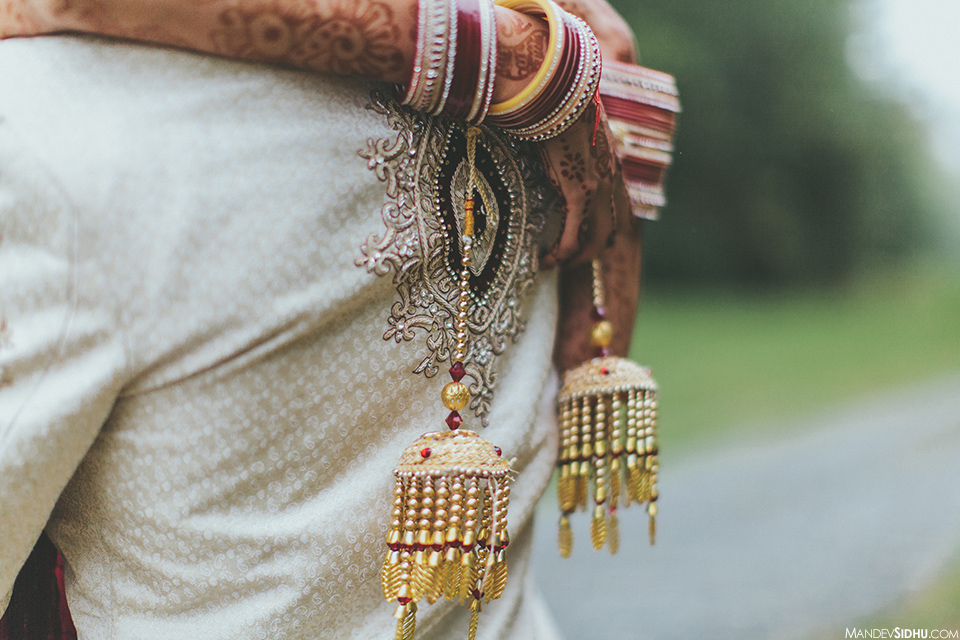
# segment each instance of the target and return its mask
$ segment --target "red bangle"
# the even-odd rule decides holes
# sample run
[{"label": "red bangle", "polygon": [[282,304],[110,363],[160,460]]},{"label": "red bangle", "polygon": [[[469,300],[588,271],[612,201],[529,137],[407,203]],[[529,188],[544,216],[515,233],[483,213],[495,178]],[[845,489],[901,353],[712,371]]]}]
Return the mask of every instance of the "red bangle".
[{"label": "red bangle", "polygon": [[616,138],[615,143],[635,216],[656,219],[659,210],[666,202],[663,189],[665,178],[672,159],[672,142],[680,107],[674,79],[669,75],[634,65],[612,62],[604,71],[600,89],[601,100]]},{"label": "red bangle", "polygon": [[666,175],[667,166],[660,164],[653,164],[648,161],[639,160],[633,157],[625,157],[621,159],[625,179],[629,181],[637,181],[654,184],[662,184]]},{"label": "red bangle", "polygon": [[606,112],[609,118],[617,119],[637,125],[668,132],[674,130],[676,123],[676,113],[619,97],[601,94],[601,98]]},{"label": "red bangle", "polygon": [[480,0],[458,0],[456,55],[450,92],[441,115],[457,118],[467,118],[473,104],[474,93],[480,80],[481,50],[481,29]]}]

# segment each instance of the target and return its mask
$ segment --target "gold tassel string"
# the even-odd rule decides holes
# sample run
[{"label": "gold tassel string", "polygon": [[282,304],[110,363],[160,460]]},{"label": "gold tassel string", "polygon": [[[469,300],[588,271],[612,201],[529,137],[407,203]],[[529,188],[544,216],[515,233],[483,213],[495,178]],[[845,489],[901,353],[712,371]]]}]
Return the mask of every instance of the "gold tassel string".
[{"label": "gold tassel string", "polygon": [[491,478],[488,482],[488,486],[492,486],[493,503],[490,536],[488,543],[489,553],[486,570],[482,581],[483,585],[482,590],[486,602],[500,598],[505,588],[507,575],[507,567],[505,557],[506,548],[509,543],[509,537],[507,531],[507,510],[510,492],[509,481],[506,477],[501,482]]},{"label": "gold tassel string", "polygon": [[399,548],[400,554],[399,574],[397,580],[399,587],[396,593],[396,599],[402,606],[412,602],[416,602],[412,580],[414,569],[414,555],[413,550],[416,544],[416,524],[419,507],[419,499],[420,487],[418,479],[412,478],[405,481],[404,501],[405,513],[402,536]]},{"label": "gold tassel string", "polygon": [[481,508],[480,532],[478,536],[478,561],[475,568],[473,598],[479,600],[484,599],[484,592],[485,580],[493,560],[490,549],[493,518],[492,502],[493,498],[489,482],[483,486],[483,498]]},{"label": "gold tassel string", "polygon": [[404,499],[406,491],[403,479],[397,478],[394,491],[394,506],[392,514],[393,518],[387,537],[388,548],[381,576],[381,582],[384,596],[387,601],[393,601],[397,598],[400,586],[401,571],[400,566],[400,544],[402,536],[404,509]]},{"label": "gold tassel string", "polygon": [[608,535],[608,546],[610,554],[613,555],[617,553],[619,549],[619,527],[617,515],[614,511],[609,517],[608,528],[609,528]]},{"label": "gold tassel string", "polygon": [[586,507],[588,480],[591,470],[590,459],[593,453],[591,441],[591,410],[589,399],[585,397],[581,400],[580,411],[580,439],[579,468],[576,480],[576,502],[577,508],[582,509]]},{"label": "gold tassel string", "polygon": [[477,527],[481,506],[481,496],[478,478],[472,478],[467,493],[465,518],[466,517],[463,541],[463,555],[461,559],[459,597],[461,604],[465,605],[471,597],[476,583],[476,574],[479,563],[477,541]]},{"label": "gold tassel string", "polygon": [[416,617],[417,605],[414,603],[409,603],[405,605],[399,605],[395,616],[398,620],[396,632],[395,636],[395,640],[413,640],[416,628]]},{"label": "gold tassel string", "polygon": [[475,640],[478,628],[479,616],[482,606],[480,600],[474,600],[471,606],[471,615],[468,632],[468,640]]},{"label": "gold tassel string", "polygon": [[628,394],[627,415],[627,439],[626,443],[627,465],[625,476],[627,488],[627,506],[633,501],[640,502],[638,494],[638,478],[639,474],[637,448],[637,428],[636,413],[637,403],[635,390],[630,390]]},{"label": "gold tassel string", "polygon": [[[475,126],[469,126],[466,132],[468,169],[469,167],[467,196],[472,204],[473,195],[475,191],[479,193],[485,211],[490,212],[495,210],[494,204],[489,199],[489,195],[486,189],[478,188],[479,182],[479,174],[477,169],[475,160],[477,139],[482,132],[480,128]],[[466,235],[473,235],[473,220],[471,216],[469,227],[465,223],[465,234]],[[466,228],[469,228],[469,234],[466,233]],[[471,204],[471,214],[473,205]]]},{"label": "gold tassel string", "polygon": [[559,552],[562,558],[569,558],[572,552],[573,542],[572,532],[570,526],[568,514],[564,513],[561,517],[559,526],[558,541]]},{"label": "gold tassel string", "polygon": [[611,414],[609,426],[610,456],[610,485],[609,510],[612,515],[619,506],[619,502],[622,491],[621,466],[621,458],[623,450],[621,439],[622,404],[620,392],[612,395],[611,404]]},{"label": "gold tassel string", "polygon": [[414,569],[412,577],[413,591],[413,599],[416,603],[426,595],[432,586],[434,579],[434,568],[429,565],[429,551],[432,540],[432,518],[434,502],[433,498],[434,494],[432,479],[427,477],[422,480],[422,496],[417,535],[417,549],[414,554]]},{"label": "gold tassel string", "polygon": [[443,563],[444,557],[443,553],[445,542],[446,518],[448,505],[449,492],[446,477],[441,477],[433,482],[431,489],[434,508],[430,515],[433,521],[433,526],[430,543],[430,550],[427,563],[429,569],[427,582],[424,589],[424,596],[429,604],[434,604],[444,591],[444,583],[445,573]]},{"label": "gold tassel string", "polygon": [[447,549],[445,556],[445,597],[449,600],[459,596],[462,554],[461,549],[464,538],[463,534],[465,527],[463,523],[464,512],[463,507],[464,486],[462,478],[455,477],[451,486],[450,511],[450,525],[447,531],[446,538]]},{"label": "gold tassel string", "polygon": [[595,410],[593,455],[594,473],[594,513],[591,525],[591,541],[594,549],[598,550],[603,548],[607,535],[607,527],[604,504],[607,496],[606,454],[607,450],[606,433],[607,424],[606,415],[606,403],[604,397],[599,395],[596,399]]}]

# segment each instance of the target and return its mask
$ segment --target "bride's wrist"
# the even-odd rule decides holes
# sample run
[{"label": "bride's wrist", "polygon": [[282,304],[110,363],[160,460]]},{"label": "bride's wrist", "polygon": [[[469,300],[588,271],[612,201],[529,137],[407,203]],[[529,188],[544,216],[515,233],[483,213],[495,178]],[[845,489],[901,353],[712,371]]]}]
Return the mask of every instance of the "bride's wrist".
[{"label": "bride's wrist", "polygon": [[545,59],[549,38],[549,25],[544,20],[499,6],[494,6],[498,33],[497,73],[493,96],[493,103],[501,103],[512,99],[528,87]]}]

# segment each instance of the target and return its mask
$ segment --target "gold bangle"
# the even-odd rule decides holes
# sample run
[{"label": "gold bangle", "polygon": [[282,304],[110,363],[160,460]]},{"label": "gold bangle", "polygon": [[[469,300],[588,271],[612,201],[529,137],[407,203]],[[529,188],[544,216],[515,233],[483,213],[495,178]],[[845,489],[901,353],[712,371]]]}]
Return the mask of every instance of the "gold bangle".
[{"label": "gold bangle", "polygon": [[533,79],[523,90],[515,96],[503,102],[491,105],[489,113],[493,115],[502,115],[515,110],[531,99],[542,90],[554,71],[565,44],[563,40],[564,29],[561,20],[558,7],[549,0],[494,0],[495,5],[530,15],[545,18],[548,24],[549,32],[547,55]]}]

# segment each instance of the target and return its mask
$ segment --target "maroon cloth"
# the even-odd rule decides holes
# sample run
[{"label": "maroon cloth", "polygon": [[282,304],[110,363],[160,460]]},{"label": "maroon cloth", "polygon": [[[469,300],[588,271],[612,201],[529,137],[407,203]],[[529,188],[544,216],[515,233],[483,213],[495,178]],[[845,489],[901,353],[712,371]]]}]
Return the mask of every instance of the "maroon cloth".
[{"label": "maroon cloth", "polygon": [[9,605],[0,622],[0,640],[77,640],[77,634],[66,601],[64,579],[64,560],[46,534],[41,534],[32,552],[17,577]]}]

